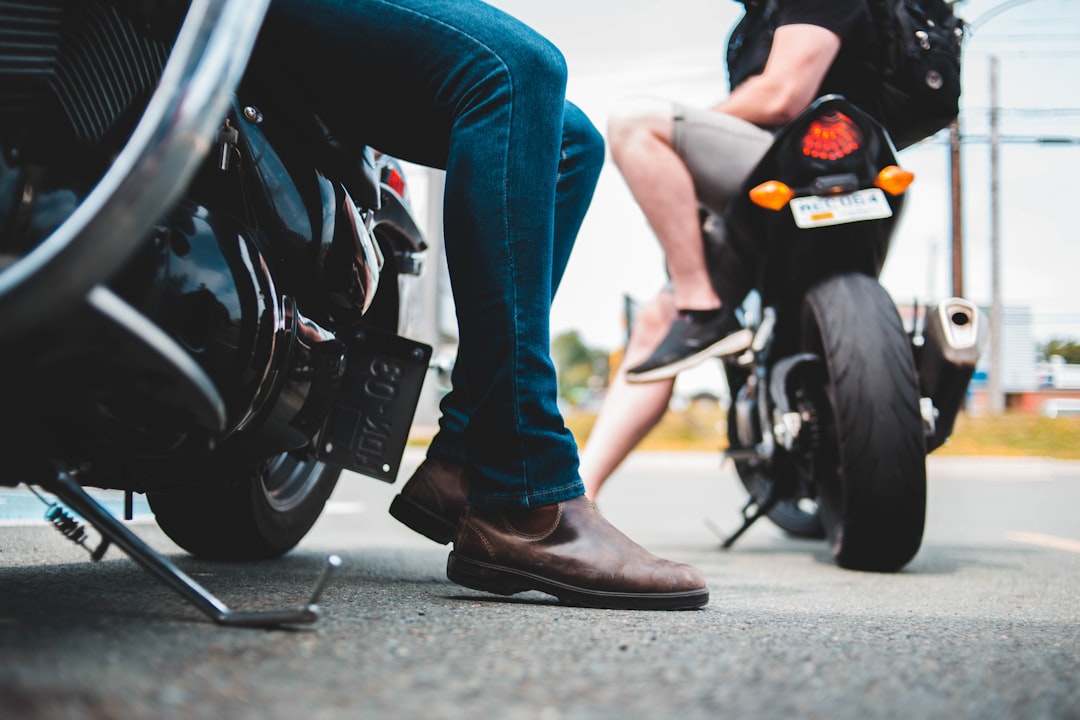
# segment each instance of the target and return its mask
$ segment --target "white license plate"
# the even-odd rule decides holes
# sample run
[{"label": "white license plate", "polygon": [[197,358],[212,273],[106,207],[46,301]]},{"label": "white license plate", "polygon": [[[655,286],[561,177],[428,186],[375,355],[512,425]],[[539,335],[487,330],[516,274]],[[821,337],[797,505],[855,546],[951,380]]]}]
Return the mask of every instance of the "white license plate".
[{"label": "white license plate", "polygon": [[801,228],[810,228],[841,224],[874,219],[882,219],[891,217],[893,213],[882,190],[878,188],[871,188],[843,195],[820,197],[814,196],[794,198],[789,202],[796,225]]}]

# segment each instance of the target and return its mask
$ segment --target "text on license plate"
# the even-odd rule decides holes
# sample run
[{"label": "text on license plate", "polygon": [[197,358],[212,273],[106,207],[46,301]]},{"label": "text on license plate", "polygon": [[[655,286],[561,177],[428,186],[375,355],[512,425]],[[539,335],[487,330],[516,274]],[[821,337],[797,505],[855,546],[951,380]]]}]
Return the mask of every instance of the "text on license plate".
[{"label": "text on license plate", "polygon": [[893,213],[883,191],[878,188],[870,188],[843,195],[822,197],[812,196],[795,198],[789,201],[796,225],[801,228],[810,228],[891,217]]}]

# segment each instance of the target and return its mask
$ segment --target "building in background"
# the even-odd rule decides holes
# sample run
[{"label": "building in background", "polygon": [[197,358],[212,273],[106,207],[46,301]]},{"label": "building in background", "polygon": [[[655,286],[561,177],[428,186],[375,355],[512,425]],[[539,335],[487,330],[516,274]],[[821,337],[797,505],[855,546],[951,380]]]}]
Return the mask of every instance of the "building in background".
[{"label": "building in background", "polygon": [[[1062,357],[1056,356],[1049,362],[1040,362],[1038,344],[1033,334],[1034,320],[1030,307],[1007,306],[1002,308],[1002,389],[1005,395],[1005,407],[1007,411],[1056,417],[1068,414],[1080,414],[1080,365],[1067,365]],[[969,391],[968,413],[983,414],[989,411],[989,403],[987,381],[989,370],[989,352],[980,361]]]}]

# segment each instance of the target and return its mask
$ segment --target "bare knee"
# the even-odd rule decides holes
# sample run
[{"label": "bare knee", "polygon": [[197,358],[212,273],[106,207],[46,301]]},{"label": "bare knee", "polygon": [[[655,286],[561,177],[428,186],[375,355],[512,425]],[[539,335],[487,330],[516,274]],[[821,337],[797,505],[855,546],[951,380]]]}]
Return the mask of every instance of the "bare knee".
[{"label": "bare knee", "polygon": [[617,165],[643,143],[660,141],[667,144],[671,143],[673,107],[670,102],[655,98],[635,98],[620,102],[610,114],[607,125],[609,145],[614,159]]}]

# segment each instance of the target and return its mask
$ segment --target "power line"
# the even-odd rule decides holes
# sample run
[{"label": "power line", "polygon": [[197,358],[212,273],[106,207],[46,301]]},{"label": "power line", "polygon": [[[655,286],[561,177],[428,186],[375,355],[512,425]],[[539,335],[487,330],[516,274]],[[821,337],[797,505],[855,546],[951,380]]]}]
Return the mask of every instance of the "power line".
[{"label": "power line", "polygon": [[964,57],[969,59],[972,55],[983,56],[994,56],[1016,58],[1070,58],[1080,56],[1080,51],[1076,50],[1056,49],[1034,49],[1030,50],[1016,49],[980,49],[973,50],[964,49]]},{"label": "power line", "polygon": [[[1080,146],[1080,137],[1072,136],[1036,136],[1014,135],[998,135],[997,142],[1001,144],[1043,146],[1047,147],[1060,146]],[[947,135],[942,132],[920,142],[911,147],[949,146],[950,141]],[[988,144],[992,142],[990,135],[979,135],[961,134],[959,140],[964,145]]]},{"label": "power line", "polygon": [[[1000,135],[997,141],[1003,144],[1048,145],[1080,145],[1080,137],[1060,136],[1034,136]],[[961,142],[967,144],[988,144],[991,140],[990,136],[976,135],[965,135],[961,134]]]},{"label": "power line", "polygon": [[[1047,117],[1062,117],[1076,115],[1080,115],[1080,108],[1053,108],[1045,107],[1041,108],[1021,107],[1016,107],[1012,108],[997,108],[998,114],[1009,115],[1040,116]],[[965,107],[961,114],[982,113],[989,113],[990,107]]]},{"label": "power line", "polygon": [[1032,2],[1035,0],[1007,0],[985,12],[977,18],[970,21],[968,25],[972,33],[976,32],[979,27],[996,16],[1014,7]]}]

